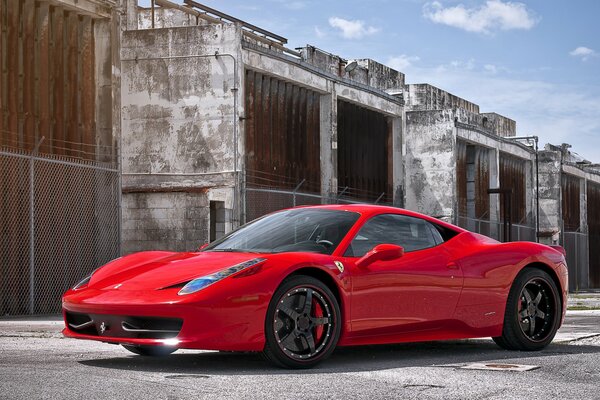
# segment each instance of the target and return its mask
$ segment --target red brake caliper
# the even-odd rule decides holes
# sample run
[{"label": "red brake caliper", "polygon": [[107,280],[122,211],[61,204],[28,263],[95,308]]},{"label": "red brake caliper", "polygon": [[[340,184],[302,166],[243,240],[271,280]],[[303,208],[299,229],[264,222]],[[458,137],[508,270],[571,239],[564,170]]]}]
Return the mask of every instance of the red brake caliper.
[{"label": "red brake caliper", "polygon": [[[314,334],[315,342],[315,346],[318,347],[321,342],[322,337],[323,335],[324,329],[323,325],[317,325],[314,329],[313,336]],[[314,318],[322,318],[323,316],[323,311],[321,306],[318,301],[314,301],[313,304],[313,310],[312,310]]]}]

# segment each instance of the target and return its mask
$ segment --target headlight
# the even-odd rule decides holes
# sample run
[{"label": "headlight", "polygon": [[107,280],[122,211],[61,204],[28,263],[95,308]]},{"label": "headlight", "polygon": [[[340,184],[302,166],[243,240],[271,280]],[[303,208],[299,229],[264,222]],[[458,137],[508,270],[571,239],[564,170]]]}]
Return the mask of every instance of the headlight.
[{"label": "headlight", "polygon": [[185,295],[197,292],[225,278],[243,270],[249,268],[267,260],[263,258],[256,258],[251,260],[232,266],[218,272],[205,276],[197,278],[187,283],[178,293],[178,295]]},{"label": "headlight", "polygon": [[87,276],[78,283],[71,289],[75,290],[80,289],[88,284],[92,276],[99,268],[98,268],[93,271]]},{"label": "headlight", "polygon": [[89,282],[92,276],[92,274],[90,274],[73,287],[72,289],[75,290],[79,289],[87,285]]}]

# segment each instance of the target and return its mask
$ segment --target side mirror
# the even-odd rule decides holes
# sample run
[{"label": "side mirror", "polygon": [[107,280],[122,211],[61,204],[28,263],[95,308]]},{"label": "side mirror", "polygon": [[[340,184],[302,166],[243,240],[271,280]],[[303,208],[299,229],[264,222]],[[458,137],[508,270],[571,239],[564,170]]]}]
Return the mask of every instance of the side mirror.
[{"label": "side mirror", "polygon": [[404,255],[404,250],[402,246],[391,244],[380,244],[376,246],[357,261],[356,265],[362,268],[366,267],[374,262],[379,261],[389,261],[397,259]]},{"label": "side mirror", "polygon": [[200,251],[207,247],[209,244],[210,243],[205,243],[203,244],[198,247],[198,251]]}]

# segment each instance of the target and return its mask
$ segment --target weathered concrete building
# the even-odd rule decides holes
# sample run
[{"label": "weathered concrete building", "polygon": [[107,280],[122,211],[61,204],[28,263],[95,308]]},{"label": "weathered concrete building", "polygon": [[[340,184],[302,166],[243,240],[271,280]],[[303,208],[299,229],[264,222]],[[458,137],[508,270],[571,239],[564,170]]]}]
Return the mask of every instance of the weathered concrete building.
[{"label": "weathered concrete building", "polygon": [[598,167],[568,151],[568,145],[556,146],[548,145],[536,154],[537,137],[516,137],[516,122],[494,113],[480,113],[477,105],[426,84],[422,85],[407,85],[405,89],[406,109],[405,153],[406,177],[406,207],[443,218],[469,229],[503,241],[526,240],[565,246],[570,273],[570,290],[600,288],[600,239],[599,233],[600,177]]},{"label": "weathered concrete building", "polygon": [[180,5],[164,0],[157,0],[155,10],[135,7],[135,0],[126,1],[127,23],[122,42],[122,212],[123,252],[155,248],[186,250],[219,237],[237,225],[274,210],[293,205],[351,201],[384,202],[434,215],[501,240],[530,240],[564,244],[570,253],[581,250],[571,263],[578,272],[574,288],[599,287],[596,256],[586,253],[593,236],[585,231],[585,239],[570,240],[577,219],[577,235],[598,224],[588,219],[595,214],[587,199],[597,195],[595,171],[557,156],[555,150],[537,151],[537,137],[516,137],[516,122],[496,113],[481,113],[478,105],[427,84],[406,84],[404,75],[372,60],[347,60],[309,45],[297,50],[287,49],[285,38],[189,0]]},{"label": "weathered concrete building", "polygon": [[[146,29],[148,11],[136,8],[138,25],[123,33],[121,60],[122,126],[123,252],[154,248],[190,249],[246,221],[286,205],[280,202],[268,203],[273,197],[258,190],[267,188],[289,190],[301,184],[303,192],[331,201],[345,188],[344,196],[373,201],[379,198],[399,205],[403,203],[401,142],[403,119],[401,99],[388,93],[403,89],[404,75],[371,60],[360,60],[352,63],[310,46],[297,51],[286,49],[284,38],[189,1],[191,8],[154,11],[161,16],[160,28]],[[200,24],[187,26],[190,16]]]},{"label": "weathered concrete building", "polygon": [[591,288],[600,288],[600,171],[597,166],[567,150],[571,146],[564,144],[560,146],[546,145],[544,150],[539,152],[540,164],[540,201],[541,205],[540,232],[543,241],[550,244],[561,244],[567,251],[567,259],[570,269],[570,291]]},{"label": "weathered concrete building", "polygon": [[[406,176],[406,207],[430,214],[503,240],[504,231],[499,227],[506,221],[513,225],[511,235],[513,239],[535,240],[534,222],[536,213],[535,192],[534,150],[514,139],[516,132],[516,122],[495,113],[480,113],[479,106],[427,84],[405,86],[406,111],[405,154]],[[489,193],[490,189],[496,189],[495,193]]]},{"label": "weathered concrete building", "polygon": [[182,5],[165,0],[154,0],[156,8],[139,8],[136,0],[0,0],[0,248],[0,314],[53,313],[60,309],[59,295],[90,271],[119,255],[147,249],[191,250],[264,213],[295,205],[340,202],[378,202],[420,211],[501,240],[537,240],[566,247],[572,290],[600,287],[600,168],[569,151],[567,146],[547,146],[537,153],[535,137],[516,137],[516,122],[495,113],[481,113],[478,105],[427,84],[407,84],[403,73],[369,59],[347,60],[309,45],[295,51],[286,47],[286,38],[189,0]]}]

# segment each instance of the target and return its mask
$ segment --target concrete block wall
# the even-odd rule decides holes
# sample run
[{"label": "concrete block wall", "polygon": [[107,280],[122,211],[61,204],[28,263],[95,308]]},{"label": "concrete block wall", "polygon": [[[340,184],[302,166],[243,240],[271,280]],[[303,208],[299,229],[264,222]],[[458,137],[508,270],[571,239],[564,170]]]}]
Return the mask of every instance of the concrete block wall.
[{"label": "concrete block wall", "polygon": [[199,245],[208,241],[209,227],[209,220],[208,195],[204,193],[128,193],[123,195],[122,206],[122,253],[127,254],[138,251],[153,250],[192,251],[197,249]]}]

